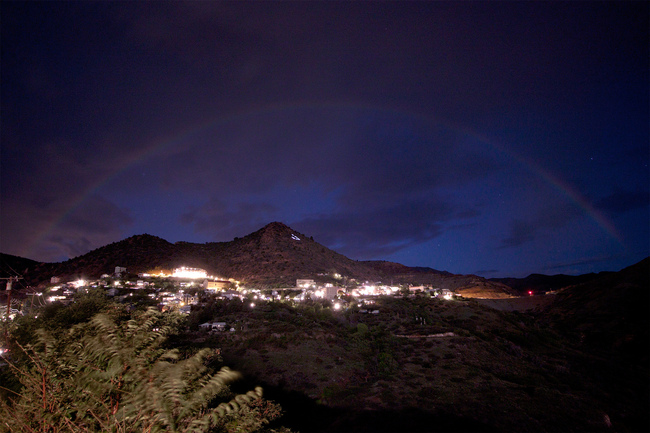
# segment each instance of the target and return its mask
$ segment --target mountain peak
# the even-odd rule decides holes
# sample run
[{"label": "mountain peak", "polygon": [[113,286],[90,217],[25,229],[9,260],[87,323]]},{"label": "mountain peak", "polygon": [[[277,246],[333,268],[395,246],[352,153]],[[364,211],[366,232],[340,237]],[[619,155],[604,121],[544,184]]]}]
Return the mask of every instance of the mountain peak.
[{"label": "mountain peak", "polygon": [[291,228],[282,222],[273,222],[268,224],[256,232],[251,235],[256,238],[260,238],[267,241],[276,241],[280,239],[300,240],[304,236]]},{"label": "mountain peak", "polygon": [[147,233],[142,234],[134,235],[128,238],[127,238],[123,240],[130,241],[141,242],[152,241],[161,242],[159,241],[169,242],[164,239],[157,236],[151,235]]},{"label": "mountain peak", "polygon": [[262,228],[261,231],[293,231],[290,227],[285,224],[281,222],[271,222]]},{"label": "mountain peak", "polygon": [[395,284],[408,283],[428,284],[437,287],[457,288],[470,283],[460,278],[449,280],[450,276],[431,270],[412,269],[407,266],[387,262],[377,263],[355,261],[320,244],[311,237],[295,230],[283,223],[277,221],[270,223],[253,233],[229,242],[213,242],[202,244],[180,241],[172,243],[156,236],[141,234],[101,247],[86,254],[62,263],[44,264],[38,268],[31,266],[31,275],[25,275],[36,284],[44,282],[53,276],[62,277],[66,279],[93,278],[112,273],[116,266],[126,267],[130,273],[135,274],[157,268],[170,269],[181,266],[188,266],[202,268],[212,275],[234,278],[248,285],[263,287],[291,287],[298,278],[320,278],[324,281],[339,284],[335,274],[359,281],[372,281],[389,280]]}]

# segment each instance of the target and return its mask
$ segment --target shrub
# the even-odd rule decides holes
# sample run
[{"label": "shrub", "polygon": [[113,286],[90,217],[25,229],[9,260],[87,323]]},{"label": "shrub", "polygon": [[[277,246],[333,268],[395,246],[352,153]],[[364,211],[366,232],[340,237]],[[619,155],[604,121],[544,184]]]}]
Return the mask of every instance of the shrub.
[{"label": "shrub", "polygon": [[163,347],[170,328],[160,324],[161,315],[152,309],[120,324],[103,314],[95,316],[89,323],[74,326],[66,337],[57,339],[43,329],[39,333],[37,343],[23,348],[28,361],[20,364],[9,364],[24,388],[11,401],[0,401],[0,422],[12,431],[77,432],[111,431],[116,432],[145,431],[208,432],[219,425],[229,431],[233,424],[260,427],[271,419],[263,417],[264,411],[259,409],[261,403],[252,404],[261,398],[262,391],[259,387],[244,394],[234,395],[227,386],[242,375],[225,367],[213,375],[206,366],[215,355],[210,349],[204,349],[182,360],[177,349],[168,350]]}]

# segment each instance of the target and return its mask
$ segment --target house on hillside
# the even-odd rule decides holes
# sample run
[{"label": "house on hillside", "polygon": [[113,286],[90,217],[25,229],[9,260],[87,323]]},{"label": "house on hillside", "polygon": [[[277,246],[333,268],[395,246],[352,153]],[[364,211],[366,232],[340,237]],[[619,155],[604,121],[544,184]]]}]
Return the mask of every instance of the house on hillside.
[{"label": "house on hillside", "polygon": [[242,296],[240,293],[234,290],[225,290],[227,291],[222,291],[220,294],[220,298],[225,299],[233,300],[235,298],[241,298]]},{"label": "house on hillside", "polygon": [[338,287],[332,286],[328,286],[323,289],[324,291],[324,298],[330,300],[334,299],[338,295],[338,291],[342,288]]},{"label": "house on hillside", "polygon": [[226,330],[227,326],[226,322],[205,322],[207,323],[200,324],[199,327],[201,330],[211,332],[222,332]]},{"label": "house on hillside", "polygon": [[301,288],[312,288],[316,286],[315,281],[312,279],[297,279],[296,282],[296,287]]},{"label": "house on hillside", "polygon": [[454,292],[448,289],[441,289],[440,294],[440,296],[444,298],[445,299],[450,299],[455,295]]},{"label": "house on hillside", "polygon": [[230,281],[222,280],[214,280],[216,281],[205,280],[203,284],[204,289],[214,291],[224,290],[230,287],[231,283]]}]

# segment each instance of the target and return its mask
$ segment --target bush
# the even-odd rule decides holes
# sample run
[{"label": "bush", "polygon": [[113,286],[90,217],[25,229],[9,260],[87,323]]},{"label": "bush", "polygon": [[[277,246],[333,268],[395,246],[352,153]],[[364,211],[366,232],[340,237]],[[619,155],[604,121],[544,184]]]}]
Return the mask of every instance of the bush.
[{"label": "bush", "polygon": [[0,422],[11,431],[84,432],[107,431],[120,432],[143,431],[210,431],[216,427],[234,430],[233,425],[245,425],[250,432],[259,429],[271,419],[263,417],[266,410],[258,401],[263,393],[260,387],[245,394],[233,395],[228,385],[242,376],[225,367],[213,375],[206,366],[215,355],[210,349],[204,349],[185,359],[181,359],[177,350],[166,350],[163,345],[170,330],[163,322],[163,315],[152,309],[120,324],[104,314],[97,315],[87,324],[76,325],[65,337],[56,338],[45,330],[39,331],[37,343],[23,347],[28,362],[9,365],[22,385],[22,390],[9,401],[0,401]]}]

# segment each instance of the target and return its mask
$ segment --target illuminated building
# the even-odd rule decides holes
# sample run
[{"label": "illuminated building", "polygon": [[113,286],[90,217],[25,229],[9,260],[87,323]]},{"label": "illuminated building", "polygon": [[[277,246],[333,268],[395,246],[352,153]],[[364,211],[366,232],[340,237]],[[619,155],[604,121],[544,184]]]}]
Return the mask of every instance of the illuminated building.
[{"label": "illuminated building", "polygon": [[204,269],[185,267],[181,267],[175,269],[172,276],[174,277],[181,278],[195,279],[202,278],[207,278],[207,273]]}]

